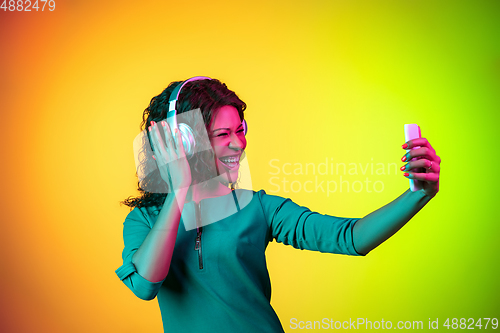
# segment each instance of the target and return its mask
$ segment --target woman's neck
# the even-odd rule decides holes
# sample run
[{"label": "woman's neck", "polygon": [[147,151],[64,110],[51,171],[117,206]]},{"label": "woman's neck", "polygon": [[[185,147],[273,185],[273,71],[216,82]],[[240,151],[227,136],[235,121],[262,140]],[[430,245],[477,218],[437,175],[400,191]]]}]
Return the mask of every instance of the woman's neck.
[{"label": "woman's neck", "polygon": [[200,184],[192,185],[189,189],[186,196],[186,202],[195,201],[193,202],[199,203],[202,199],[217,197],[229,194],[232,191],[227,186],[217,181],[209,181],[209,183],[204,186]]}]

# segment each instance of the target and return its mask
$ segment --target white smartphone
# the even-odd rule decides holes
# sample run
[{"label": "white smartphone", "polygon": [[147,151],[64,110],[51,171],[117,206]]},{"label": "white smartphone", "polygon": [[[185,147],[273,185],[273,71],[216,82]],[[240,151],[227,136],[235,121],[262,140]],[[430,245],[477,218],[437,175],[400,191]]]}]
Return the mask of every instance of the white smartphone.
[{"label": "white smartphone", "polygon": [[[421,132],[420,127],[416,124],[405,124],[404,126],[405,138],[405,142],[421,137]],[[416,180],[412,179],[409,179],[410,185],[410,190],[413,192],[420,190],[422,187],[421,181]],[[420,169],[415,169],[411,171],[413,171],[420,172],[424,172]],[[411,150],[415,149],[420,148],[420,146],[416,146],[411,149]],[[413,161],[418,160],[418,158],[414,158],[410,160]],[[405,151],[410,152],[410,148]]]}]

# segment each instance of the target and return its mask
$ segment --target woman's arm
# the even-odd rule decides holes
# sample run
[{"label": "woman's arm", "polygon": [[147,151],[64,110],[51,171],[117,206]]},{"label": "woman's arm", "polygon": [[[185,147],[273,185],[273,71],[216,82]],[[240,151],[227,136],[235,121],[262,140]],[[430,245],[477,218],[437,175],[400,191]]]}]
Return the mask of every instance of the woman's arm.
[{"label": "woman's arm", "polygon": [[364,217],[356,222],[353,228],[353,240],[355,249],[360,254],[365,255],[389,238],[408,222],[412,217],[433,198],[427,195],[421,190],[413,192],[409,189],[393,201]]},{"label": "woman's arm", "polygon": [[150,282],[158,282],[164,280],[168,273],[177,235],[182,210],[191,181],[191,173],[179,130],[175,129],[176,140],[172,137],[170,128],[165,120],[160,122],[165,136],[165,143],[161,137],[159,125],[152,120],[149,128],[152,145],[154,153],[153,157],[156,161],[162,178],[173,191],[168,195],[153,227],[141,245],[132,258],[132,262],[140,275]]},{"label": "woman's arm", "polygon": [[136,268],[138,274],[151,282],[158,282],[164,280],[168,273],[177,235],[181,214],[181,210],[184,205],[187,193],[186,187],[168,195],[154,225],[132,258],[132,262]]},{"label": "woman's arm", "polygon": [[[409,189],[392,202],[373,212],[356,222],[353,228],[353,238],[354,246],[359,254],[365,255],[390,237],[402,227],[439,192],[439,182],[441,158],[437,156],[435,151],[426,138],[418,138],[407,142],[401,147],[404,149],[410,149],[414,147],[420,147],[405,154],[401,160],[404,162],[412,161],[401,167],[400,171],[408,171],[403,175],[411,179],[416,179],[422,181],[422,189],[414,192]],[[422,173],[418,173],[414,171],[426,170]],[[416,157],[419,157],[414,161],[411,160]]]}]

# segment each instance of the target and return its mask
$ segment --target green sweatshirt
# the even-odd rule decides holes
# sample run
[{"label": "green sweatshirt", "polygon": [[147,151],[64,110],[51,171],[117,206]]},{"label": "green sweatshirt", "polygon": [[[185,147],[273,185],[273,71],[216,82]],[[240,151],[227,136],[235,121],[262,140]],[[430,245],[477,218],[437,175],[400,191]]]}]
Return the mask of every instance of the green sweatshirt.
[{"label": "green sweatshirt", "polygon": [[[264,190],[257,192],[245,190],[236,190],[227,195],[201,200],[199,204],[188,202],[184,206],[169,272],[163,281],[152,283],[138,274],[131,260],[133,255],[142,243],[154,224],[159,212],[158,208],[134,208],[125,219],[123,234],[124,238],[123,265],[115,271],[118,276],[135,295],[144,300],[158,299],[165,332],[284,332],[279,320],[270,304],[271,292],[270,280],[266,264],[265,251],[269,242],[273,240],[296,248],[323,252],[359,256],[353,245],[353,227],[358,218],[344,218],[319,214],[296,204],[289,199],[266,194]],[[227,217],[215,222],[222,211],[231,211],[232,207],[235,211]],[[196,219],[202,222],[200,228],[184,227],[196,225]]]}]

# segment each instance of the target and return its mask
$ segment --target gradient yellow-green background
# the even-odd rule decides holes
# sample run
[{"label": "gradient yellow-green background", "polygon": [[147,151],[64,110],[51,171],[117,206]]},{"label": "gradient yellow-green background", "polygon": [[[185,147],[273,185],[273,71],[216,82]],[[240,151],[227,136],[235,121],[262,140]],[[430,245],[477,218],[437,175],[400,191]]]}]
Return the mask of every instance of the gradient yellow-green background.
[{"label": "gradient yellow-green background", "polygon": [[[499,317],[499,276],[498,144],[500,69],[500,4],[496,1],[195,1],[58,1],[54,12],[0,12],[0,102],[2,137],[1,321],[1,332],[162,332],[158,301],[145,302],[135,297],[113,272],[121,265],[122,223],[129,210],[117,202],[137,192],[132,147],[145,106],[172,81],[199,75],[220,78],[247,103],[248,151],[254,189],[292,198],[296,202],[320,213],[360,218],[396,198],[408,188],[408,181],[399,172],[368,177],[385,185],[381,193],[356,192],[316,193],[272,191],[269,161],[277,158],[280,163],[322,163],[327,158],[338,163],[401,163],[404,123],[418,123],[442,160],[441,192],[392,239],[363,258],[313,253],[271,243],[268,249],[268,263],[273,286],[272,303],[286,331],[291,333],[290,319],[307,320],[363,318],[396,321],[459,318]],[[287,178],[303,182],[311,178],[310,174]],[[349,177],[350,182],[366,179],[366,174]]]}]

